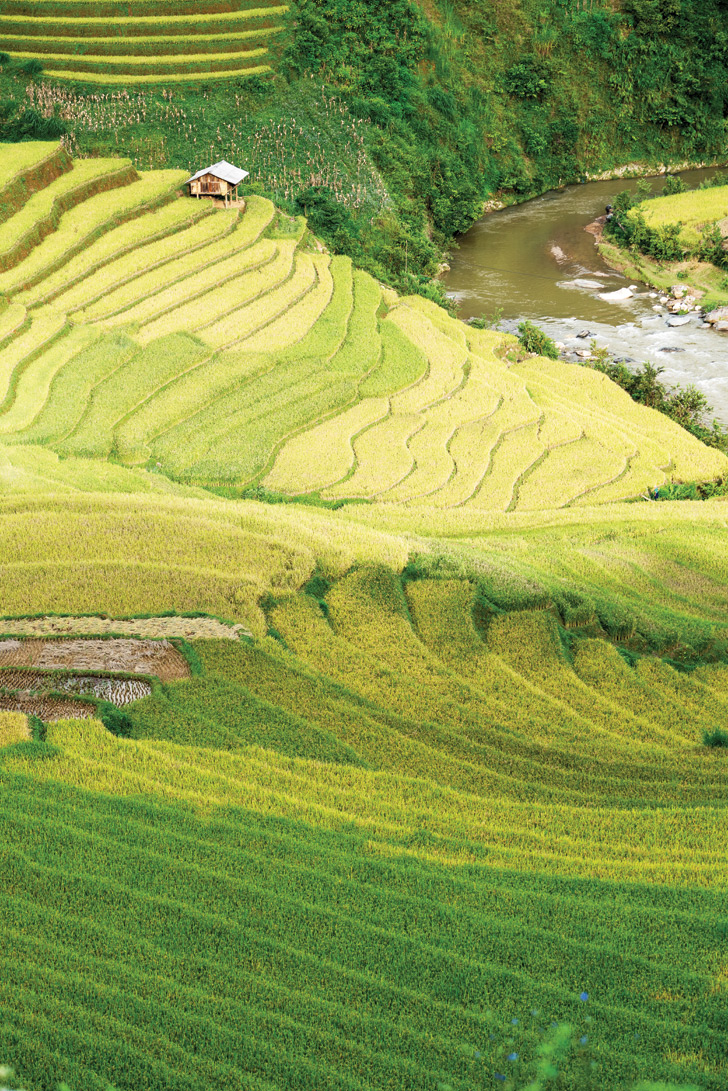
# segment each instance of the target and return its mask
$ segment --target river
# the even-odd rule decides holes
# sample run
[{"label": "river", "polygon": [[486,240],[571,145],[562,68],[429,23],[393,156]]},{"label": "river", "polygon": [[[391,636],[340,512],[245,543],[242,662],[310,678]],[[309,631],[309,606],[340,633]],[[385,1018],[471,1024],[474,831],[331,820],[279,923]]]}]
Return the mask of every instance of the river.
[{"label": "river", "polygon": [[[662,378],[669,386],[693,384],[705,394],[718,419],[728,425],[728,335],[700,328],[699,315],[686,326],[672,329],[653,309],[658,302],[644,284],[633,298],[624,303],[607,303],[597,296],[632,283],[605,264],[585,227],[603,214],[606,204],[622,189],[636,190],[637,179],[621,179],[571,186],[483,217],[461,239],[450,260],[451,269],[443,277],[448,295],[458,302],[460,317],[465,319],[502,310],[501,328],[515,332],[518,321],[529,318],[572,351],[587,348],[592,336],[615,356],[636,363],[649,361],[665,369]],[[682,172],[681,176],[692,189],[715,170]],[[665,177],[652,179],[655,193],[661,192]],[[587,331],[591,337],[577,338]]]}]

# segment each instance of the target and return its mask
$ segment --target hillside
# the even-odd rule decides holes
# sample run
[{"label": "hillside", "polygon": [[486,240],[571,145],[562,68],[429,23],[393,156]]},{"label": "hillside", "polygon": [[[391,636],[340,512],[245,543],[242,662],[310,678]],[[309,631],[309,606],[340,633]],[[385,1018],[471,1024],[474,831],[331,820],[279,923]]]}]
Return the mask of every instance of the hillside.
[{"label": "hillside", "polygon": [[[242,491],[256,485],[284,494],[319,493],[328,500],[358,498],[504,511],[542,509],[634,497],[672,477],[710,479],[726,471],[726,457],[704,446],[666,418],[637,404],[599,373],[555,362],[514,356],[502,335],[472,330],[419,297],[399,298],[341,256],[330,257],[300,221],[288,220],[267,199],[250,197],[245,210],[221,210],[179,195],[180,171],[137,173],[123,160],[63,161],[64,173],[29,196],[1,226],[0,248],[0,291],[9,301],[0,315],[0,438],[5,445],[39,445],[63,457],[99,458],[158,471],[177,482]],[[37,144],[38,164],[65,154]],[[41,167],[31,162],[19,171],[35,178]],[[7,178],[6,192],[19,187],[17,175]]]},{"label": "hillside", "polygon": [[92,3],[88,0],[8,0],[0,17],[0,47],[11,59],[0,67],[0,139],[8,115],[6,139],[56,134],[42,131],[48,120],[67,129],[68,147],[87,154],[128,156],[138,168],[199,169],[199,161],[224,157],[249,169],[257,191],[292,213],[307,211],[316,230],[332,247],[402,291],[438,291],[429,282],[446,247],[480,215],[485,202],[516,200],[632,162],[655,168],[668,164],[725,159],[727,63],[723,0],[590,0],[589,4],[552,0],[356,0],[294,0],[289,6],[258,0],[215,0],[171,5],[168,0]]},{"label": "hillside", "polygon": [[514,338],[470,328],[420,296],[399,296],[262,195],[249,195],[244,212],[180,196],[181,169],[141,170],[119,155],[73,160],[58,142],[10,144],[0,166],[0,588],[0,964],[5,985],[0,1055],[34,1091],[74,1090],[250,1091],[482,1091],[497,1084],[521,1091],[553,1059],[561,1091],[631,1091],[644,1079],[717,1091],[726,1085],[725,735],[728,689],[725,503],[618,503],[670,478],[704,479],[726,474],[727,459],[591,370],[520,353]]}]

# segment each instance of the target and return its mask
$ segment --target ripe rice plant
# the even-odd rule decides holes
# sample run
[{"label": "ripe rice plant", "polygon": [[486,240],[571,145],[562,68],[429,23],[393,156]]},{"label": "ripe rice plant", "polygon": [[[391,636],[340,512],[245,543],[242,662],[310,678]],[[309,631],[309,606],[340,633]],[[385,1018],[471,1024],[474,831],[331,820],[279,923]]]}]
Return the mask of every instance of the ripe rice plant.
[{"label": "ripe rice plant", "polygon": [[267,488],[290,493],[315,491],[332,486],[347,476],[355,462],[354,443],[362,432],[387,416],[389,405],[387,398],[366,398],[338,415],[310,428],[287,441],[278,454],[272,469],[262,481]]},{"label": "ripe rice plant", "polygon": [[[316,269],[312,257],[306,254],[294,254],[291,248],[290,252],[291,270],[290,275],[283,277],[277,276],[274,283],[267,279],[264,272],[259,279],[256,293],[251,301],[236,299],[227,306],[229,314],[217,321],[205,322],[197,328],[207,343],[219,348],[241,344],[285,314],[313,289],[316,283]],[[285,243],[277,243],[284,263],[289,261]]]},{"label": "ripe rice plant", "polygon": [[324,255],[311,257],[316,276],[316,281],[313,287],[297,302],[285,309],[284,313],[238,343],[240,348],[252,352],[278,352],[297,345],[316,324],[331,301],[333,290],[333,281],[329,267],[330,259]]},{"label": "ripe rice plant", "polygon": [[30,731],[27,717],[21,713],[9,711],[2,711],[0,714],[0,747],[4,747],[30,738]]},{"label": "ripe rice plant", "polygon": [[[259,245],[257,268],[255,261],[250,270],[230,279],[219,292],[206,293],[187,307],[186,302],[187,286],[182,283],[176,287],[177,307],[144,325],[139,334],[140,341],[144,343],[178,329],[197,330],[207,343],[215,347],[224,347],[237,339],[236,334],[242,329],[241,313],[246,304],[253,301],[251,310],[244,313],[252,323],[257,312],[256,303],[259,298],[267,298],[278,286],[287,282],[293,275],[295,256],[295,244],[276,243],[263,239]],[[244,266],[248,256],[244,250],[237,260]],[[134,311],[124,313],[128,320],[133,317]]]},{"label": "ripe rice plant", "polygon": [[40,354],[27,354],[19,375],[16,368],[11,377],[12,399],[6,399],[6,405],[0,413],[0,434],[21,432],[30,426],[47,400],[51,384],[56,374],[77,355],[98,338],[99,332],[91,328],[82,326],[67,330]]},{"label": "ripe rice plant", "polygon": [[[127,182],[119,191],[111,196],[104,192],[88,198],[83,204],[64,213],[58,222],[57,229],[34,248],[27,258],[0,278],[1,289],[13,293],[34,285],[45,276],[53,273],[102,234],[114,228],[124,219],[137,215],[170,199],[173,188],[181,182],[183,171],[169,171],[149,172],[136,181]],[[97,163],[97,159],[82,162]]]},{"label": "ripe rice plant", "polygon": [[138,177],[129,160],[112,159],[77,160],[72,171],[63,174],[38,192],[31,195],[21,209],[0,228],[0,290],[6,293],[16,284],[16,277],[7,271],[18,265],[47,234],[54,231],[63,213],[102,190],[127,185]]},{"label": "ripe rice plant", "polygon": [[12,337],[26,323],[26,309],[22,304],[16,303],[13,303],[0,309],[0,343]]},{"label": "ripe rice plant", "polygon": [[[19,298],[28,305],[52,301],[69,312],[87,302],[89,285],[81,283],[90,275],[104,269],[104,279],[109,273],[111,264],[117,269],[122,266],[121,255],[138,252],[137,247],[142,248],[146,269],[150,260],[155,264],[167,257],[173,257],[190,245],[194,245],[198,237],[205,238],[208,231],[214,237],[217,232],[212,231],[211,212],[210,208],[194,209],[182,201],[173,201],[158,209],[124,223],[108,231],[54,273],[47,276],[34,287],[20,294]],[[94,277],[93,287],[95,291],[108,290],[98,275]],[[166,242],[159,248],[153,245],[162,239]],[[220,228],[219,220],[215,227]]]},{"label": "ripe rice plant", "polygon": [[36,313],[31,320],[27,330],[18,334],[9,344],[4,347],[0,356],[0,405],[4,404],[12,387],[14,379],[31,358],[41,352],[43,348],[53,342],[66,327],[67,321],[65,315],[52,309],[48,308]]}]

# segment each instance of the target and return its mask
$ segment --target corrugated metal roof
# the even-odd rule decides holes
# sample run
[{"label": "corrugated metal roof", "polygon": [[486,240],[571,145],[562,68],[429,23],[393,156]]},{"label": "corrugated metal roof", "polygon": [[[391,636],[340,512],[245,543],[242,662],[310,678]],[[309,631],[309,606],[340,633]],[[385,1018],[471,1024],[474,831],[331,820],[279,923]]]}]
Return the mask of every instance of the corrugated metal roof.
[{"label": "corrugated metal roof", "polygon": [[236,167],[225,160],[223,160],[199,171],[190,178],[183,184],[188,184],[192,181],[204,175],[209,174],[226,181],[232,185],[237,185],[245,178],[249,176],[249,172]]}]

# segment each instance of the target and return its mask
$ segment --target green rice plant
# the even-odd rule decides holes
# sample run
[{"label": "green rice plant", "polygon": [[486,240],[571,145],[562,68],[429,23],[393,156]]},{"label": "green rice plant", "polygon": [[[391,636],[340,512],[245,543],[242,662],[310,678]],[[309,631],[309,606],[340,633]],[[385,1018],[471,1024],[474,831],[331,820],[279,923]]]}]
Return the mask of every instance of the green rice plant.
[{"label": "green rice plant", "polygon": [[[28,305],[59,299],[58,305],[69,311],[87,300],[89,293],[97,289],[99,271],[112,264],[118,265],[121,255],[132,253],[139,247],[145,248],[147,261],[152,253],[155,264],[162,260],[156,245],[164,238],[171,250],[172,238],[178,250],[194,243],[194,228],[200,231],[203,225],[197,222],[202,220],[207,231],[212,229],[211,209],[194,209],[182,200],[172,202],[110,230],[65,264],[62,269],[46,277],[34,287],[20,294],[19,299]],[[86,278],[97,273],[92,283]],[[221,225],[219,220],[215,224],[219,231]]]},{"label": "green rice plant", "polygon": [[313,361],[303,361],[298,365],[280,366],[265,372],[253,382],[244,383],[177,427],[172,428],[151,444],[152,456],[160,461],[165,471],[178,480],[197,483],[243,485],[264,470],[274,451],[285,437],[355,398],[355,389],[351,381],[343,377],[337,383]]},{"label": "green rice plant", "polygon": [[421,380],[427,371],[428,363],[424,353],[411,342],[394,322],[387,318],[380,325],[380,333],[382,344],[382,354],[380,362],[364,379],[360,385],[360,393],[364,398],[373,397],[388,396]]},{"label": "green rice plant", "polygon": [[63,332],[66,325],[66,316],[52,309],[46,309],[37,313],[31,320],[27,330],[17,335],[0,353],[0,405],[5,404],[18,376],[31,359],[39,353]]},{"label": "green rice plant", "polygon": [[330,360],[341,347],[345,339],[353,304],[352,260],[342,255],[336,255],[330,259],[330,271],[333,282],[333,289],[330,301],[323,312],[302,339],[286,350],[276,353],[280,362],[293,361],[307,357]]},{"label": "green rice plant", "polygon": [[31,424],[15,436],[16,441],[26,443],[51,443],[60,441],[74,429],[84,414],[88,398],[93,388],[138,351],[138,345],[122,334],[107,334],[73,356],[52,378],[46,399]]},{"label": "green rice plant", "polygon": [[381,302],[381,289],[370,275],[356,269],[353,276],[353,287],[354,299],[345,340],[339,349],[331,358],[328,367],[332,371],[364,376],[377,364],[381,351],[379,338],[377,313]]},{"label": "green rice plant", "polygon": [[[100,322],[107,328],[137,324],[162,323],[166,315],[172,316],[166,324],[172,331],[182,325],[181,312],[193,322],[196,318],[205,318],[210,311],[214,314],[217,297],[224,286],[232,281],[231,289],[241,293],[242,276],[261,270],[275,261],[277,251],[273,242],[263,239],[251,246],[238,247],[233,234],[177,260],[160,284],[159,272],[144,273],[108,296],[104,296],[82,313],[87,320]],[[208,275],[203,271],[207,265],[211,269]]]},{"label": "green rice plant", "polygon": [[388,415],[389,405],[387,398],[366,398],[335,416],[311,427],[288,440],[277,455],[273,467],[263,480],[263,485],[272,490],[290,493],[303,493],[331,487],[348,475],[355,462],[354,445],[359,434]]},{"label": "green rice plant", "polygon": [[[253,352],[278,352],[299,345],[323,315],[332,298],[334,284],[330,269],[330,260],[328,255],[313,255],[310,260],[313,266],[316,278],[315,284],[300,300],[289,307],[278,317],[239,343],[240,348]],[[303,262],[304,254],[298,259]]]},{"label": "green rice plant", "polygon": [[679,701],[671,700],[661,687],[657,690],[652,687],[625,662],[616,649],[600,640],[586,640],[577,642],[574,651],[574,669],[581,679],[600,692],[605,698],[630,708],[633,714],[650,723],[643,736],[662,744],[669,743],[674,747],[684,749],[695,745],[695,716],[682,708]]},{"label": "green rice plant", "polygon": [[79,457],[108,457],[113,451],[113,433],[115,425],[157,389],[209,357],[209,349],[198,341],[184,334],[174,334],[154,341],[127,359],[91,389],[85,409],[74,429],[55,445],[57,452],[65,456],[72,455]]},{"label": "green rice plant", "polygon": [[0,434],[9,434],[23,431],[30,426],[47,401],[51,384],[55,376],[78,353],[84,350],[98,338],[99,332],[89,327],[81,326],[70,329],[25,363],[15,381],[11,380],[12,398],[0,414]]},{"label": "green rice plant", "polygon": [[166,696],[155,695],[136,703],[130,713],[131,723],[130,736],[134,738],[162,739],[182,745],[203,746],[228,751],[242,750],[251,745],[293,756],[338,763],[361,765],[361,760],[352,748],[341,743],[334,735],[307,721],[302,716],[288,713],[274,704],[256,697],[246,689],[231,682],[213,677],[196,679],[168,686]]},{"label": "green rice plant", "polygon": [[242,384],[272,368],[275,362],[268,356],[249,354],[232,349],[218,353],[170,381],[159,389],[149,393],[148,397],[128,414],[114,429],[113,448],[116,456],[127,464],[145,463],[150,459],[152,441],[170,429],[185,422],[217,399],[229,393]]},{"label": "green rice plant", "polygon": [[[258,299],[267,301],[276,287],[289,281],[293,275],[295,256],[295,244],[274,243],[264,239],[259,243],[262,265],[232,279],[219,291],[204,295],[187,306],[185,284],[177,285],[178,307],[151,321],[140,329],[139,338],[142,344],[178,329],[196,330],[213,347],[223,347],[237,339],[236,334],[242,332],[242,313],[247,301],[253,309],[244,312],[247,317],[258,314]],[[244,252],[236,259],[244,263],[247,259]],[[271,244],[276,248],[271,258]],[[134,312],[126,312],[130,319]]]},{"label": "green rice plant", "polygon": [[[89,197],[61,217],[54,232],[37,245],[25,260],[0,278],[0,290],[16,291],[32,286],[64,265],[69,259],[89,246],[102,234],[116,227],[125,219],[139,215],[172,198],[174,188],[183,180],[184,172],[176,170],[148,171],[136,181],[128,182],[114,194],[100,193]],[[80,161],[97,163],[101,160]]]},{"label": "green rice plant", "polygon": [[6,272],[23,260],[45,235],[55,230],[62,214],[101,190],[127,185],[137,177],[129,160],[115,159],[76,160],[73,170],[61,175],[40,191],[31,195],[23,206],[11,219],[0,226],[0,291],[6,293],[15,282],[15,278]]}]

